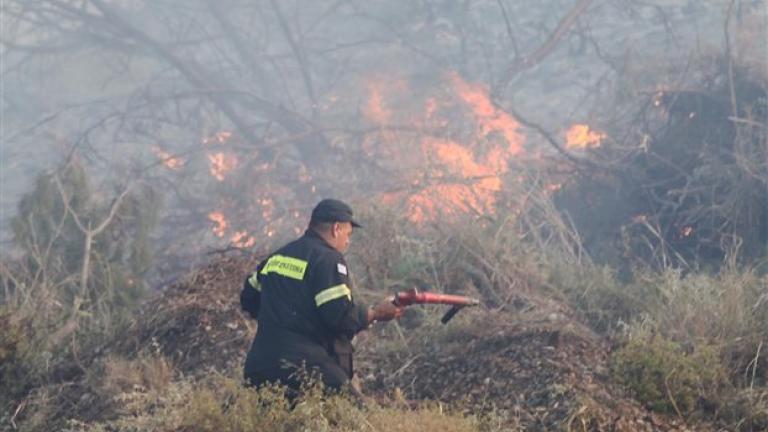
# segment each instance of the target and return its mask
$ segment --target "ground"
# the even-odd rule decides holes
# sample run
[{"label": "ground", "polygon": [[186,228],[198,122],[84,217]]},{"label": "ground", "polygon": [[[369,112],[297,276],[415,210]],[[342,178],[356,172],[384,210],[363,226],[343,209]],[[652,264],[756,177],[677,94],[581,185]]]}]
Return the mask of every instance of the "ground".
[{"label": "ground", "polygon": [[[438,403],[459,406],[470,414],[493,413],[513,427],[535,430],[649,431],[690,430],[682,420],[652,413],[611,382],[609,357],[611,346],[607,339],[596,334],[580,322],[566,306],[555,301],[527,295],[515,300],[512,310],[478,308],[464,311],[446,325],[439,324],[440,310],[432,307],[414,311],[400,324],[384,323],[360,335],[356,341],[358,374],[366,393],[382,401],[403,398],[415,403]],[[134,322],[122,336],[101,351],[131,357],[150,350],[164,354],[186,377],[216,371],[239,371],[256,327],[239,309],[238,297],[244,277],[257,261],[253,258],[225,257],[177,282],[141,309]],[[707,430],[698,424],[695,430]]]}]

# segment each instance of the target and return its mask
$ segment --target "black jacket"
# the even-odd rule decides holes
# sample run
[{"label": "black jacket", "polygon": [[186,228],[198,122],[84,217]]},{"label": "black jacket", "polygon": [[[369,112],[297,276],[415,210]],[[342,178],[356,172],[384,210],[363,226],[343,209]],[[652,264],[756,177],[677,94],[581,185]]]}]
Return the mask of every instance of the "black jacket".
[{"label": "black jacket", "polygon": [[259,264],[255,272],[246,279],[240,298],[242,308],[259,321],[258,329],[245,365],[246,379],[288,365],[299,366],[303,364],[309,369],[317,369],[326,383],[336,387],[351,378],[353,373],[351,340],[357,332],[367,328],[367,307],[354,301],[347,266],[342,254],[333,248],[313,231],[307,231],[303,236],[281,248]]}]

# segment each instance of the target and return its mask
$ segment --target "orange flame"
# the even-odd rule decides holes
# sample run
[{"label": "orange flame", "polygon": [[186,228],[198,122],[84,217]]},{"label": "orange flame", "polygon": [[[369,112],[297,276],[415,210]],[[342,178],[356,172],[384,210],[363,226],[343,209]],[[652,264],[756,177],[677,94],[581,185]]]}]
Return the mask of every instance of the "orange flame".
[{"label": "orange flame", "polygon": [[498,175],[507,169],[503,159],[495,159],[496,152],[490,152],[487,157],[479,161],[477,157],[466,147],[456,143],[427,137],[423,139],[422,144],[427,146],[427,150],[434,154],[444,165],[449,174],[453,174],[463,181],[467,181],[476,185],[493,185],[490,189],[497,192],[501,189],[501,181]]},{"label": "orange flame", "polygon": [[255,244],[256,240],[253,236],[251,236],[245,231],[236,231],[229,241],[236,247],[245,248],[250,248]]},{"label": "orange flame", "polygon": [[566,149],[584,149],[600,147],[602,141],[606,136],[605,134],[592,130],[588,125],[582,124],[575,124],[566,131]]},{"label": "orange flame", "polygon": [[[426,97],[423,103],[423,114],[402,116],[413,124],[413,129],[421,132],[419,151],[415,152],[402,142],[409,143],[398,136],[388,137],[390,130],[377,135],[370,155],[374,152],[384,160],[401,161],[422,172],[420,178],[409,178],[414,190],[385,193],[382,198],[389,203],[403,202],[410,220],[420,222],[436,219],[440,215],[453,215],[464,214],[481,215],[495,212],[497,203],[497,194],[503,187],[502,176],[509,171],[509,159],[523,152],[524,137],[519,131],[520,125],[511,115],[494,105],[486,87],[464,81],[457,73],[446,74],[446,80],[456,97],[434,96]],[[383,111],[381,93],[371,90],[379,87],[369,85],[369,97],[366,116],[375,121],[390,121],[392,110]],[[461,133],[461,123],[451,117],[470,111],[476,127],[472,135],[461,140],[443,138],[429,132],[434,131],[442,136],[446,128],[450,128],[452,134]],[[387,88],[389,100],[397,100],[390,94],[399,88]],[[406,110],[394,110],[398,113]]]},{"label": "orange flame", "polygon": [[151,149],[155,154],[162,162],[165,166],[171,169],[177,170],[184,166],[185,161],[178,157],[176,157],[157,146],[152,146]]},{"label": "orange flame", "polygon": [[219,237],[223,237],[226,231],[228,224],[226,218],[222,212],[219,211],[215,211],[208,214],[208,219],[217,224],[213,228],[213,233]]},{"label": "orange flame", "polygon": [[426,100],[424,105],[425,113],[425,118],[430,119],[434,116],[438,108],[438,103],[436,99],[432,97]]},{"label": "orange flame", "polygon": [[[219,211],[215,211],[208,214],[208,219],[216,225],[212,229],[213,233],[218,237],[224,237],[229,226],[229,224],[223,212]],[[233,246],[244,248],[252,247],[255,243],[256,239],[248,234],[247,231],[237,231],[229,239]]]},{"label": "orange flame", "polygon": [[393,115],[391,110],[384,106],[384,98],[382,92],[384,91],[384,87],[382,83],[371,81],[368,86],[369,97],[363,111],[364,116],[376,124],[383,125],[390,123],[392,119]]},{"label": "orange flame", "polygon": [[[425,176],[427,185],[422,187],[419,179],[413,183],[419,190],[409,195],[405,200],[409,219],[415,222],[433,220],[440,215],[463,214],[481,215],[495,212],[498,193],[502,188],[502,177],[509,169],[509,159],[523,151],[524,137],[518,132],[519,124],[511,115],[494,105],[486,88],[482,85],[467,83],[456,73],[450,73],[448,78],[460,102],[470,109],[476,122],[476,134],[465,143],[429,136],[421,137],[421,150],[429,168]],[[440,103],[437,98],[432,97],[425,100],[423,119],[433,127],[442,128],[448,125],[448,119],[441,119]],[[389,194],[384,197],[389,202],[395,198],[394,194]]]},{"label": "orange flame", "polygon": [[222,145],[228,142],[232,136],[232,132],[228,131],[220,131],[213,135],[203,139],[203,144],[207,145],[210,144],[218,144]]},{"label": "orange flame", "polygon": [[262,208],[262,216],[264,220],[269,221],[273,220],[273,215],[276,209],[276,203],[271,197],[265,197],[258,200],[258,201]]},{"label": "orange flame", "polygon": [[217,152],[219,153],[209,154],[208,157],[210,164],[209,168],[211,175],[215,177],[219,181],[223,181],[225,178],[225,174],[237,166],[238,160],[234,155]]},{"label": "orange flame", "polygon": [[549,193],[554,193],[562,189],[563,185],[562,183],[549,183],[544,186],[544,190]]},{"label": "orange flame", "polygon": [[463,80],[457,73],[453,72],[450,75],[454,88],[465,103],[471,107],[478,120],[479,129],[482,135],[485,136],[492,132],[499,132],[507,141],[509,154],[513,156],[519,154],[522,150],[523,137],[518,133],[519,123],[510,115],[504,111],[496,107],[491,100],[486,87],[479,84],[470,84]]}]

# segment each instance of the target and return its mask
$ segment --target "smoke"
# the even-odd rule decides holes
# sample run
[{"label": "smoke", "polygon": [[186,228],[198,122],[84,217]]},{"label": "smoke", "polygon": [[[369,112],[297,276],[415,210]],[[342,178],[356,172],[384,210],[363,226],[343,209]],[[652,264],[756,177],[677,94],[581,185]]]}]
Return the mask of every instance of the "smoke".
[{"label": "smoke", "polygon": [[[455,214],[481,215],[500,211],[495,197],[505,187],[502,179],[510,175],[510,160],[558,154],[539,129],[551,132],[570,151],[598,147],[604,136],[597,117],[607,96],[621,91],[628,70],[650,58],[661,64],[704,54],[721,44],[727,9],[721,1],[655,2],[551,0],[538,2],[514,1],[254,1],[78,1],[6,0],[2,7],[3,117],[0,222],[4,249],[11,246],[9,224],[21,195],[31,187],[36,176],[74,157],[85,164],[99,193],[108,197],[116,187],[134,180],[154,187],[166,197],[159,230],[156,234],[157,254],[168,265],[158,272],[172,274],[194,264],[211,249],[266,247],[302,231],[310,208],[322,197],[337,196],[362,204],[376,202],[402,207],[415,222]],[[739,24],[766,12],[762,2],[739,2],[732,19]],[[671,84],[649,75],[646,82],[632,84],[652,91]],[[526,116],[526,126],[513,113]]]}]

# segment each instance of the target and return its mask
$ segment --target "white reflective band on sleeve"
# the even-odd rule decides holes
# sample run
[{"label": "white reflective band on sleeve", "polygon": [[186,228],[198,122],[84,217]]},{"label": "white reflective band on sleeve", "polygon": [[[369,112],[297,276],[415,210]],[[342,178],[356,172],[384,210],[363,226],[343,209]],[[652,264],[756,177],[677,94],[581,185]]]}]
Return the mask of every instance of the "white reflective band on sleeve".
[{"label": "white reflective band on sleeve", "polygon": [[317,294],[315,297],[316,306],[320,306],[325,303],[346,296],[351,301],[351,291],[346,284],[342,284],[324,290]]}]

